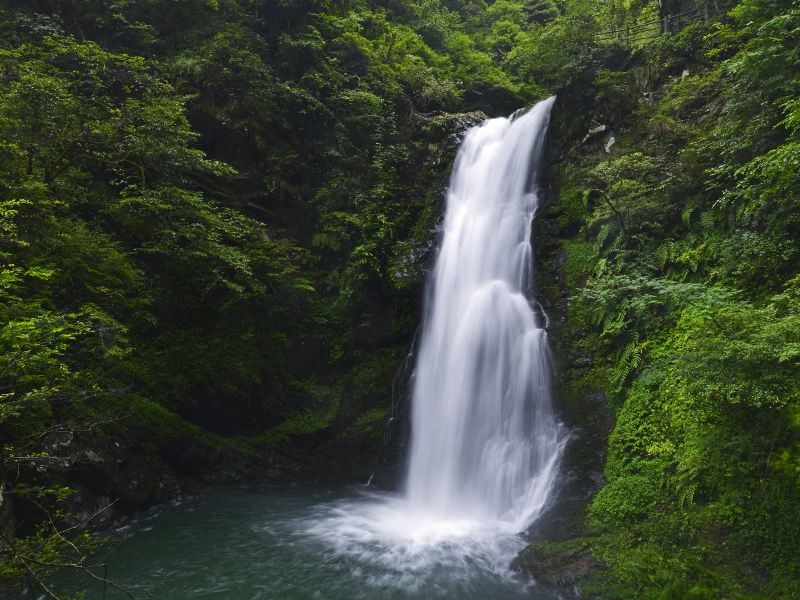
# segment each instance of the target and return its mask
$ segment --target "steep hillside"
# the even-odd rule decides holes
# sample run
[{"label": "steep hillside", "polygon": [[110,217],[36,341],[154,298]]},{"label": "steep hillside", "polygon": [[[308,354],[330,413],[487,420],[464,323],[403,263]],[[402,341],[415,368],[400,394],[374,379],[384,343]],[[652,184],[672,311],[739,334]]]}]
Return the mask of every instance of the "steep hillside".
[{"label": "steep hillside", "polygon": [[[797,167],[798,17],[796,6],[766,2],[740,2],[717,20],[692,24],[675,35],[660,37],[611,56],[595,48],[581,75],[590,84],[563,88],[555,174],[555,200],[544,219],[547,230],[544,293],[552,305],[566,307],[566,321],[555,329],[556,351],[561,359],[562,403],[580,429],[575,444],[590,443],[604,416],[597,397],[604,397],[614,423],[605,453],[605,471],[575,539],[535,544],[521,558],[521,564],[541,579],[603,598],[797,598],[799,546],[798,427],[798,256]],[[583,127],[575,127],[573,114],[584,115]]]},{"label": "steep hillside", "polygon": [[552,133],[552,201],[539,219],[539,295],[550,316],[562,414],[575,433],[564,471],[576,478],[561,498],[570,505],[560,540],[544,526],[543,540],[520,557],[520,565],[542,580],[605,598],[798,598],[800,553],[800,319],[797,173],[800,166],[800,10],[785,0],[596,3],[585,0],[436,0],[367,2],[360,0],[1,0],[0,9],[0,541],[2,586],[24,590],[87,550],[59,533],[83,531],[158,502],[221,483],[365,480],[376,462],[392,404],[392,386],[418,326],[424,278],[437,237],[442,199],[456,147],[466,127],[557,94]]}]

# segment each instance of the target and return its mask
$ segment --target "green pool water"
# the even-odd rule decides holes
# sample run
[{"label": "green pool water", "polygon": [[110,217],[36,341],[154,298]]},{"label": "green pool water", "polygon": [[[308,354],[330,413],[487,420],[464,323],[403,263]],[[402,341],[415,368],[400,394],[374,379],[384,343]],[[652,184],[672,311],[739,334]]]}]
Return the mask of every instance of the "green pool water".
[{"label": "green pool water", "polygon": [[[335,600],[415,598],[556,600],[559,596],[510,571],[509,562],[524,545],[524,540],[499,523],[480,522],[453,515],[429,515],[412,511],[400,495],[371,492],[361,488],[327,489],[298,488],[241,490],[199,497],[171,507],[163,507],[141,516],[114,533],[126,540],[108,557],[108,576],[128,589],[137,599],[181,600],[208,599],[314,599]],[[58,582],[59,589],[88,587],[87,600],[127,598],[123,593],[65,574]]]}]

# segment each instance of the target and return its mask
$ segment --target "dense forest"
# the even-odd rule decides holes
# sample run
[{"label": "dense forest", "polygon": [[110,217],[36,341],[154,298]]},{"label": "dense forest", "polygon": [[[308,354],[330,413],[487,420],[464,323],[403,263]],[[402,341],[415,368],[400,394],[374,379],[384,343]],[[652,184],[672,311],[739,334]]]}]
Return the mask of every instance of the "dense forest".
[{"label": "dense forest", "polygon": [[792,0],[719,0],[715,3],[566,0],[1,0],[0,6],[0,589],[48,593],[47,579],[62,568],[84,569],[99,541],[90,533],[131,513],[180,496],[229,483],[367,480],[387,443],[387,419],[405,414],[398,382],[419,323],[425,276],[436,246],[443,196],[457,146],[466,128],[556,94],[551,134],[549,198],[537,224],[538,296],[552,317],[551,337],[557,372],[556,403],[573,433],[571,446],[589,445],[602,469],[567,534],[538,541],[521,554],[518,565],[537,579],[589,597],[620,599],[800,598],[800,6]]}]

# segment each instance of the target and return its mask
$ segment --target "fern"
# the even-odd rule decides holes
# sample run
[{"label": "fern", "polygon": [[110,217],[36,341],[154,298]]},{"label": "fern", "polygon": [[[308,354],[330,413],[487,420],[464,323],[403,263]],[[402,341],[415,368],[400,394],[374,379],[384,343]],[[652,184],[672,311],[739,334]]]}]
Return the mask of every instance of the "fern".
[{"label": "fern", "polygon": [[600,229],[597,235],[596,240],[596,246],[597,250],[602,249],[605,241],[611,232],[611,228],[609,224],[604,224]]},{"label": "fern", "polygon": [[631,374],[639,368],[642,362],[642,353],[644,344],[640,344],[639,332],[634,332],[631,341],[624,347],[620,353],[613,371],[611,378],[615,391],[621,391],[623,385],[627,381]]},{"label": "fern", "polygon": [[703,230],[707,234],[713,233],[716,223],[716,214],[712,211],[703,211],[700,216],[700,224]]},{"label": "fern", "polygon": [[681,214],[681,220],[683,224],[687,226],[691,224],[691,220],[692,216],[697,209],[697,205],[693,202],[685,206]]},{"label": "fern", "polygon": [[661,245],[656,251],[655,253],[660,268],[663,270],[672,259],[675,254],[676,245],[673,240],[668,240]]}]

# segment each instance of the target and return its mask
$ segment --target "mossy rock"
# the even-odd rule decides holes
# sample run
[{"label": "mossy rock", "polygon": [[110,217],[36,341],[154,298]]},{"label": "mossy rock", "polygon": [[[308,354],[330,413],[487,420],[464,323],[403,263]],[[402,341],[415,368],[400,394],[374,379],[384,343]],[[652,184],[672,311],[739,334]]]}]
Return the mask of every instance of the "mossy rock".
[{"label": "mossy rock", "polygon": [[560,542],[543,542],[529,546],[519,554],[512,564],[513,568],[528,574],[539,583],[553,587],[577,597],[585,598],[588,590],[593,589],[603,566],[592,554],[590,543],[582,537]]}]

